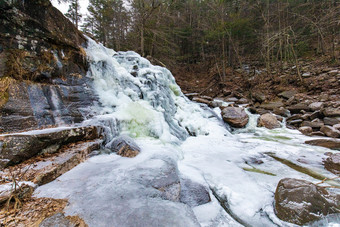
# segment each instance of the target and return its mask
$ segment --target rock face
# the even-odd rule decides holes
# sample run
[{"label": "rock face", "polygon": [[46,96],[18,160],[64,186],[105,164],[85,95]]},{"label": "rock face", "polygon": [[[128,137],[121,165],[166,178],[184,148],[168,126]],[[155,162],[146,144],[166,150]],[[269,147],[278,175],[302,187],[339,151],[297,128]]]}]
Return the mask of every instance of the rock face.
[{"label": "rock face", "polygon": [[259,119],[258,120],[258,127],[265,127],[269,129],[271,129],[280,128],[281,126],[279,122],[275,116],[273,114],[267,113],[268,114],[261,115]]},{"label": "rock face", "polygon": [[237,107],[227,107],[223,109],[221,114],[224,121],[233,127],[238,128],[242,128],[246,126],[249,120],[249,116],[248,116],[243,108]]},{"label": "rock face", "polygon": [[65,128],[49,129],[33,131],[24,133],[10,134],[0,136],[0,168],[26,160],[36,155],[41,152],[46,153],[51,153],[55,152],[59,149],[61,145],[84,140],[90,140],[99,138],[101,134],[101,128],[94,126],[89,126],[87,127],[73,127]]},{"label": "rock face", "polygon": [[288,178],[286,178],[281,180],[278,184],[275,194],[275,210],[278,217],[283,220],[292,223],[300,225],[313,221],[320,219],[323,216],[334,213],[340,212],[340,195],[333,195],[323,188],[316,185],[310,182],[303,180]]},{"label": "rock face", "polygon": [[138,145],[133,141],[133,139],[127,136],[120,136],[116,138],[105,147],[109,148],[112,152],[118,153],[117,154],[124,157],[128,157],[132,158],[136,156],[140,153],[140,149]]},{"label": "rock face", "polygon": [[325,168],[329,171],[339,176],[340,176],[340,153],[334,153],[336,154],[331,154],[328,158],[323,161]]},{"label": "rock face", "polygon": [[[0,133],[8,133],[54,125],[77,123],[82,121],[90,112],[89,107],[93,106],[96,97],[90,88],[92,81],[86,77],[87,65],[86,57],[81,45],[86,45],[86,39],[64,15],[54,8],[48,0],[38,0],[36,1],[2,1],[0,5],[0,20],[3,24],[0,28],[0,65],[5,66],[0,69],[0,92],[4,95],[0,95]],[[7,2],[15,2],[10,4]]]}]

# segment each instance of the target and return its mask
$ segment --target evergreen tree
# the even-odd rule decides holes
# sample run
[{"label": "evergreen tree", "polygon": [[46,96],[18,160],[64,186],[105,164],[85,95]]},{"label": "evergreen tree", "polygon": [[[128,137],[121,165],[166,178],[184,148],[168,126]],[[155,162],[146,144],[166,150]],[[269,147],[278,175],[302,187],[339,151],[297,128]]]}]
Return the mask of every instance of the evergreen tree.
[{"label": "evergreen tree", "polygon": [[65,15],[65,16],[69,18],[76,27],[79,28],[78,26],[80,21],[81,21],[82,16],[80,12],[80,9],[79,0],[65,0],[70,3],[68,11]]}]

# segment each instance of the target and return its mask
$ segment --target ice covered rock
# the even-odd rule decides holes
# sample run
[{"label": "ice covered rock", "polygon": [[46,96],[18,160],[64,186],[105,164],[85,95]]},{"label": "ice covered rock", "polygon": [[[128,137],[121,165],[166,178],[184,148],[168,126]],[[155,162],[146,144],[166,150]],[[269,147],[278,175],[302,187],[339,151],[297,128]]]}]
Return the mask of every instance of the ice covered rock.
[{"label": "ice covered rock", "polygon": [[199,206],[200,205],[205,204],[211,201],[208,188],[200,184],[189,179],[181,179],[181,187],[180,198],[180,202],[184,203],[190,206],[191,207]]},{"label": "ice covered rock", "polygon": [[279,122],[275,116],[272,114],[269,113],[261,115],[259,119],[258,120],[258,127],[265,127],[269,129],[271,129],[280,128],[281,126]]},{"label": "ice covered rock", "polygon": [[335,153],[330,155],[328,155],[330,156],[323,161],[323,162],[326,169],[331,172],[340,176],[340,153]]},{"label": "ice covered rock", "polygon": [[101,128],[96,126],[88,126],[84,127],[68,127],[54,128],[42,130],[30,131],[21,133],[0,135],[0,168],[26,160],[36,155],[41,152],[49,152],[49,153],[57,151],[61,146],[70,143],[80,141],[96,139],[100,137],[101,133]]},{"label": "ice covered rock", "polygon": [[133,139],[127,136],[120,136],[114,139],[107,145],[105,146],[108,148],[113,152],[117,153],[119,155],[124,157],[128,157],[132,158],[138,155],[140,151],[140,149],[138,145],[133,141]]},{"label": "ice covered rock", "polygon": [[285,178],[280,181],[277,186],[275,194],[275,208],[277,216],[281,219],[288,222],[300,225],[302,225],[319,219],[326,215],[340,212],[340,195],[336,195],[330,194],[327,190],[312,183],[304,180],[295,179],[291,178]]},{"label": "ice covered rock", "polygon": [[233,127],[238,128],[242,128],[246,126],[249,120],[249,116],[248,116],[243,108],[237,107],[227,107],[223,109],[221,114],[224,121]]}]

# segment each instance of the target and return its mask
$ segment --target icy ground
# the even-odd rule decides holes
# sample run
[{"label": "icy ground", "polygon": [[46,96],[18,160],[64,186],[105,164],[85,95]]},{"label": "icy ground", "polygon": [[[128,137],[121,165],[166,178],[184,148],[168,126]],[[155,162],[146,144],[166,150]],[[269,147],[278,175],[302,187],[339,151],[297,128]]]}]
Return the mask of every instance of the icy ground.
[{"label": "icy ground", "polygon": [[[41,197],[65,198],[69,200],[69,205],[66,209],[66,215],[79,215],[90,226],[243,226],[295,226],[277,219],[273,206],[275,189],[280,179],[287,177],[303,179],[316,183],[321,182],[302,171],[298,171],[277,160],[273,156],[288,160],[325,177],[332,178],[336,176],[322,168],[322,159],[326,157],[323,153],[332,151],[325,148],[311,146],[303,144],[308,138],[295,131],[284,128],[273,130],[269,130],[256,127],[256,116],[251,115],[251,120],[246,129],[240,130],[231,134],[219,117],[219,110],[209,111],[186,99],[169,71],[164,68],[153,66],[134,52],[117,53],[90,40],[87,52],[91,64],[88,76],[94,79],[94,88],[98,95],[100,102],[97,107],[97,118],[88,120],[86,124],[102,122],[108,129],[106,133],[109,139],[120,133],[131,135],[142,149],[138,156],[131,159],[112,154],[103,154],[91,158],[52,182],[37,189],[35,195]],[[191,207],[176,200],[176,193],[179,189],[179,182],[183,179],[189,179],[202,185],[209,191],[211,202],[202,205]],[[339,220],[337,216],[333,220],[324,221],[325,226],[340,226],[335,223]],[[227,204],[227,212],[220,204],[217,198]],[[331,185],[340,185],[338,181],[327,181]],[[108,118],[115,122],[107,125]]]}]

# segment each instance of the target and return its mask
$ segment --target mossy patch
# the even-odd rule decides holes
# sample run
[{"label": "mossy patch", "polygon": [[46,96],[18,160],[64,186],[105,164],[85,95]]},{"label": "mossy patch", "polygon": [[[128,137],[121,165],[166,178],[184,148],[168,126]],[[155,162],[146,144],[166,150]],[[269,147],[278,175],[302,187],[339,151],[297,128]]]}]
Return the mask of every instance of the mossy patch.
[{"label": "mossy patch", "polygon": [[250,172],[253,172],[263,174],[272,176],[276,176],[275,174],[265,171],[259,169],[252,167],[254,168],[245,168],[247,167],[243,168],[243,170]]},{"label": "mossy patch", "polygon": [[179,86],[178,86],[175,84],[170,84],[169,87],[173,93],[177,96],[181,95],[180,94],[180,90]]},{"label": "mossy patch", "polygon": [[9,98],[9,96],[8,89],[13,79],[12,79],[8,77],[2,77],[4,78],[0,78],[0,107],[1,107],[6,104]]}]

